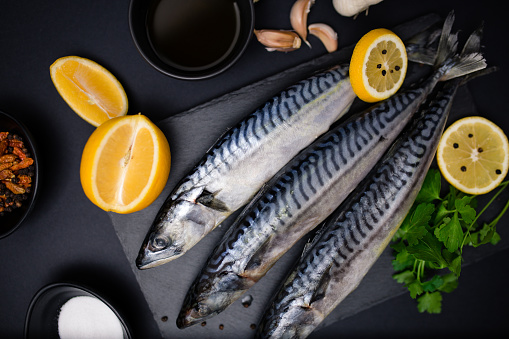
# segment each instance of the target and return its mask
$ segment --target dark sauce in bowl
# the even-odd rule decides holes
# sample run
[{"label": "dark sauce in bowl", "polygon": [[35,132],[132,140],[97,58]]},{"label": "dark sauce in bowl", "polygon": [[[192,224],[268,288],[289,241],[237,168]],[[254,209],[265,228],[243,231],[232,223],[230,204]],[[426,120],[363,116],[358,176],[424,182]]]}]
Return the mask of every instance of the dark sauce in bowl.
[{"label": "dark sauce in bowl", "polygon": [[147,27],[149,39],[152,47],[160,59],[173,66],[185,70],[202,70],[218,64],[230,54],[238,39],[240,28],[240,16],[237,4],[231,0],[159,0],[154,2],[147,15]]},{"label": "dark sauce in bowl", "polygon": [[136,47],[144,59],[154,68],[164,74],[175,78],[189,80],[203,80],[220,74],[235,64],[245,51],[253,35],[254,23],[254,6],[252,0],[131,0],[129,11],[129,23],[131,35]]}]

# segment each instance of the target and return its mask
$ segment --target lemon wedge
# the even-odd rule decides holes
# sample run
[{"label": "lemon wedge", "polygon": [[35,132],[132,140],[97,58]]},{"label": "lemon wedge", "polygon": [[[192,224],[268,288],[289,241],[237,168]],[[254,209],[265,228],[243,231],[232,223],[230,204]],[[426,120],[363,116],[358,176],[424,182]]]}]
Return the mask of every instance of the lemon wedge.
[{"label": "lemon wedge", "polygon": [[50,73],[52,81],[58,92],[74,112],[89,123],[96,127],[108,120],[115,117],[127,115],[128,102],[126,94],[120,82],[106,69],[92,60],[76,56],[67,56],[57,59],[50,67]]}]

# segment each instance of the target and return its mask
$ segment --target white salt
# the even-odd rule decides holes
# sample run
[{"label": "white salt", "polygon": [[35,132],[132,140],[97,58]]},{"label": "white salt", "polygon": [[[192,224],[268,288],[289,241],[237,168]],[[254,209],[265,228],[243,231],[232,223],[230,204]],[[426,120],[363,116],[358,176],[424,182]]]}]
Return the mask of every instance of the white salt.
[{"label": "white salt", "polygon": [[123,339],[122,325],[115,313],[105,304],[100,300],[96,298],[88,296],[80,296],[69,299],[61,308],[58,319],[58,331],[61,339],[117,339]]}]

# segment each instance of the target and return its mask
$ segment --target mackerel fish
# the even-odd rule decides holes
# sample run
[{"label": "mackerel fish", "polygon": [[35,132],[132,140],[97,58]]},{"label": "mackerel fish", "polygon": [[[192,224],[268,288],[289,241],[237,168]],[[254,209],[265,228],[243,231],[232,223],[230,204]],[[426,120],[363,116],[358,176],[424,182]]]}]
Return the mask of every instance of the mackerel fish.
[{"label": "mackerel fish", "polygon": [[[193,169],[185,176],[168,197],[156,216],[140,249],[136,262],[137,267],[141,269],[155,267],[180,257],[234,212],[249,202],[262,186],[283,166],[304,148],[329,129],[331,125],[347,112],[356,97],[350,84],[348,73],[348,65],[342,65],[299,82],[271,99],[265,105],[248,116],[224,134]],[[431,52],[429,47],[440,30],[432,27],[410,38],[407,45],[407,55],[411,61],[428,64]]]},{"label": "mackerel fish", "polygon": [[[419,86],[399,93],[386,100],[334,127],[303,151],[278,172],[260,191],[240,215],[223,237],[189,290],[177,320],[177,327],[185,328],[221,312],[266,274],[279,258],[286,252],[303,236],[327,218],[370,171],[401,132],[439,81],[447,80],[451,73],[457,74],[457,63],[445,58],[444,63]],[[449,37],[452,21],[450,17],[444,26],[445,39],[451,40],[446,45],[448,52],[453,52],[455,36]]]},{"label": "mackerel fish", "polygon": [[170,195],[160,210],[146,237],[136,262],[137,266],[141,269],[153,267],[175,259],[181,256],[230,215],[249,201],[261,187],[266,182],[285,164],[320,135],[327,131],[331,124],[346,113],[356,97],[350,84],[347,65],[335,68],[302,81],[282,92],[227,132],[206,154],[198,165],[181,181]]},{"label": "mackerel fish", "polygon": [[[455,79],[444,84],[441,90],[434,94],[431,103],[423,106],[417,120],[413,121],[364,181],[323,224],[275,296],[263,317],[256,337],[267,338],[306,338],[339,303],[356,288],[391,240],[413,203],[432,161],[446,122],[457,89],[463,80]],[[464,57],[474,63],[484,64],[482,57],[475,53]]]}]

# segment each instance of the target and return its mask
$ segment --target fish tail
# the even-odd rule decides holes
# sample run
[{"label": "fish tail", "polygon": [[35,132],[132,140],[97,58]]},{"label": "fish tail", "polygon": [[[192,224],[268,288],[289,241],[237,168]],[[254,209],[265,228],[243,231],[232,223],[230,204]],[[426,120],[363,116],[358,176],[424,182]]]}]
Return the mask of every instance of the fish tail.
[{"label": "fish tail", "polygon": [[439,70],[440,77],[438,81],[445,81],[456,78],[461,77],[477,72],[486,68],[487,64],[481,52],[481,41],[483,30],[482,25],[472,33],[465,44],[461,53],[457,54],[458,44],[458,40],[457,33],[452,34],[451,31],[454,20],[454,12],[451,11],[445,21],[439,43],[435,65]]}]

